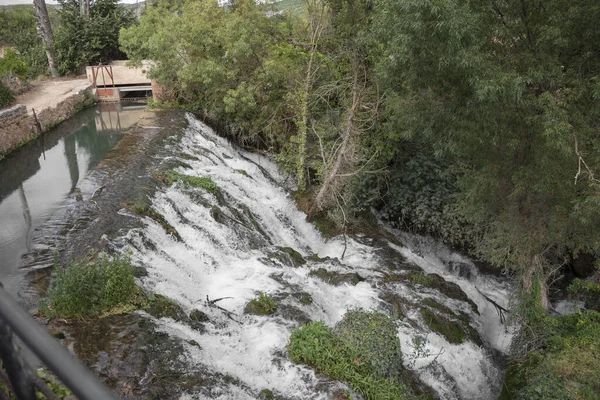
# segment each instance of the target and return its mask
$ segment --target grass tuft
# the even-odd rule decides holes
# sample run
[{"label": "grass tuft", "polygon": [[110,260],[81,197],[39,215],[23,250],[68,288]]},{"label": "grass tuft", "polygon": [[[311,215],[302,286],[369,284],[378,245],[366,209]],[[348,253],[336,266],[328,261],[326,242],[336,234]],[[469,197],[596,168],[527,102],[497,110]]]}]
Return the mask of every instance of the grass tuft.
[{"label": "grass tuft", "polygon": [[273,299],[267,294],[263,292],[260,292],[257,298],[253,299],[246,305],[245,310],[246,314],[263,315],[269,315],[274,313],[277,309],[277,305]]},{"label": "grass tuft", "polygon": [[45,300],[42,304],[41,310],[51,317],[80,317],[100,315],[114,308],[122,308],[134,299],[137,289],[134,279],[134,270],[128,257],[110,257],[105,254],[100,254],[94,261],[73,261],[68,268],[56,267],[56,276]]},{"label": "grass tuft", "polygon": [[217,185],[208,177],[199,177],[191,176],[183,174],[170,170],[164,172],[162,180],[169,186],[178,181],[182,182],[192,187],[201,188],[211,193],[216,195],[219,189]]}]

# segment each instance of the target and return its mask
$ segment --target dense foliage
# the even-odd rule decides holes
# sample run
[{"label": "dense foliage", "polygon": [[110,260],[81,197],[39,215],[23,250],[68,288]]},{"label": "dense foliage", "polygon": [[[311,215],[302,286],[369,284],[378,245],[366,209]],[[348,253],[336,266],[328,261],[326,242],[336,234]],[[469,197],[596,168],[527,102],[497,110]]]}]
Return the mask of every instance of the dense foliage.
[{"label": "dense foliage", "polygon": [[10,90],[1,82],[0,83],[0,108],[2,108],[6,107],[10,105],[15,101],[14,97]]},{"label": "dense foliage", "polygon": [[79,0],[59,0],[61,7],[58,11],[57,24],[55,31],[55,47],[58,65],[58,69],[61,74],[81,73],[86,66],[109,62],[116,59],[123,59],[124,55],[119,48],[118,41],[120,29],[131,25],[135,20],[132,11],[118,5],[118,0],[95,0],[91,2],[89,16],[81,15]]},{"label": "dense foliage", "polygon": [[[9,46],[15,49],[21,59],[24,61],[28,68],[28,75],[31,77],[36,77],[47,73],[48,65],[44,45],[37,32],[37,26],[35,14],[33,7],[29,6],[11,6],[13,7],[0,9],[0,46]],[[50,18],[54,17],[53,11]]]}]

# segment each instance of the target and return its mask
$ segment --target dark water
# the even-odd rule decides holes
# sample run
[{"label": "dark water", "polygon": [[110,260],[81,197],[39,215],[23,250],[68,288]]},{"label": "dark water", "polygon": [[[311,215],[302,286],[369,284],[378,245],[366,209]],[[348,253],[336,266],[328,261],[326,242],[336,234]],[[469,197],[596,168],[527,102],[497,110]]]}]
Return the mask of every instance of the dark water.
[{"label": "dark water", "polygon": [[121,107],[121,105],[105,105],[87,109],[36,140],[13,153],[0,163],[0,280],[11,292],[15,293],[24,276],[22,256],[33,249],[41,227],[67,205],[69,199],[76,198],[81,184],[89,173],[121,139],[124,131],[136,123],[144,107],[138,105],[131,107]]}]

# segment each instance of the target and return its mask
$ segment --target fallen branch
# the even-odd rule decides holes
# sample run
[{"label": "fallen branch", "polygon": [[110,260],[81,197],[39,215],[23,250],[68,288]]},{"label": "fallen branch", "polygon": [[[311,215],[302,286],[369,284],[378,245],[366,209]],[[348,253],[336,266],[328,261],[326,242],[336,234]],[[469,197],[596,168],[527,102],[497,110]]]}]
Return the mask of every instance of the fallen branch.
[{"label": "fallen branch", "polygon": [[489,302],[494,306],[500,318],[501,324],[505,324],[506,320],[505,318],[505,314],[509,311],[507,310],[501,306],[496,302],[484,294],[477,288],[476,288],[479,293]]}]

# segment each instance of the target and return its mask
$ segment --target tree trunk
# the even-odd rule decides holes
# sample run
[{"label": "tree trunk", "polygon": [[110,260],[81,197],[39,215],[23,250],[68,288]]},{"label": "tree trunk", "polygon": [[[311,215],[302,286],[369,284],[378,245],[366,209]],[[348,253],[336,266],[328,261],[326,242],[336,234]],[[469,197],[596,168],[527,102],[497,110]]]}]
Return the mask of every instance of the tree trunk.
[{"label": "tree trunk", "polygon": [[34,5],[35,7],[38,25],[38,32],[46,47],[46,53],[50,70],[52,77],[57,77],[58,75],[55,62],[54,43],[53,33],[49,18],[45,0],[34,0]]},{"label": "tree trunk", "polygon": [[349,111],[345,128],[343,132],[342,142],[338,151],[335,162],[332,167],[328,172],[307,215],[307,220],[311,221],[316,212],[322,209],[324,199],[326,194],[332,191],[332,186],[334,185],[340,171],[344,165],[344,160],[346,156],[355,127],[355,120],[357,111],[360,101],[359,74],[359,66],[355,65],[354,69],[352,89],[352,104]]},{"label": "tree trunk", "polygon": [[88,19],[90,14],[90,0],[80,0],[80,15],[86,19]]},{"label": "tree trunk", "polygon": [[298,156],[297,169],[298,191],[303,192],[306,187],[305,165],[306,161],[306,149],[309,113],[308,104],[309,93],[312,88],[314,71],[314,60],[318,44],[325,27],[325,17],[326,11],[324,2],[319,0],[307,4],[309,15],[308,17],[311,37],[310,40],[310,55],[303,87],[299,95],[300,101],[300,117],[298,123]]}]

